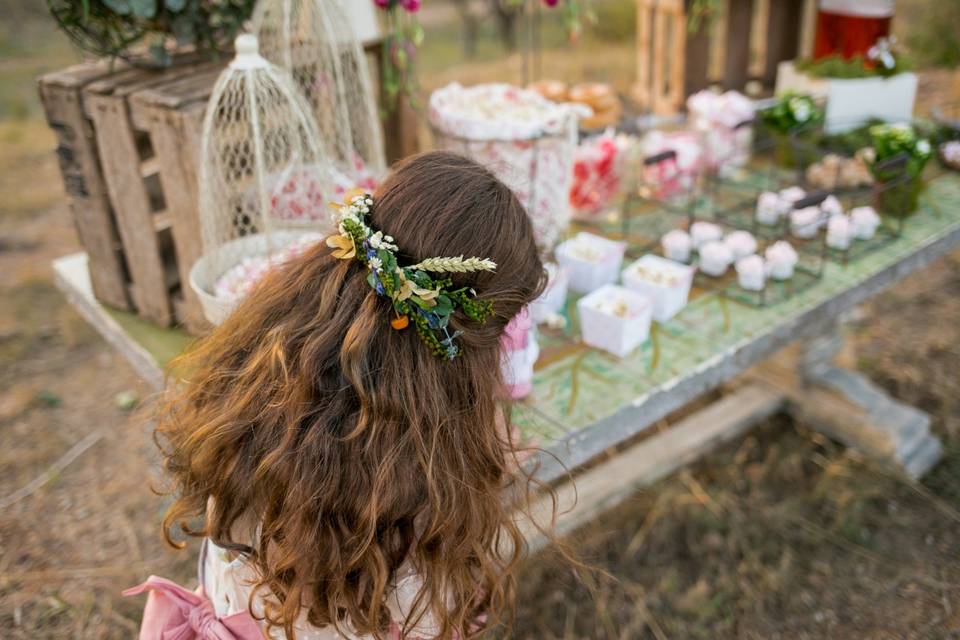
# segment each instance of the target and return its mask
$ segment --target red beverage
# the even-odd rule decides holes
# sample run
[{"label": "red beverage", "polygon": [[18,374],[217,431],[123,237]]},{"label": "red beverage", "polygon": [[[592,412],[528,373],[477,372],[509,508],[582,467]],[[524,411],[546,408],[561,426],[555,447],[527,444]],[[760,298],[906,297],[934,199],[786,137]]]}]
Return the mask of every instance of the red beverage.
[{"label": "red beverage", "polygon": [[848,59],[859,55],[865,57],[869,48],[875,44],[878,38],[889,36],[893,10],[893,0],[821,0],[818,9],[814,50],[814,58],[819,59],[833,55],[840,55]]}]

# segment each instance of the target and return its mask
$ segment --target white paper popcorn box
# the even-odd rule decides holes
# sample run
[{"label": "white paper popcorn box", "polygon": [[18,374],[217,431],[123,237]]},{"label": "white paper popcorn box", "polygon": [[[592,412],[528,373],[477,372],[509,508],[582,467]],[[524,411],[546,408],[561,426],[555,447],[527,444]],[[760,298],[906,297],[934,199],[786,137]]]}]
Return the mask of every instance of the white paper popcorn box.
[{"label": "white paper popcorn box", "polygon": [[861,240],[867,240],[873,237],[881,221],[879,216],[873,208],[869,206],[862,206],[851,210],[850,215],[852,226],[852,233],[855,238]]},{"label": "white paper popcorn box", "polygon": [[726,244],[721,241],[711,241],[701,247],[699,253],[699,267],[702,272],[711,277],[719,277],[725,274],[727,270],[734,260],[734,255],[732,250]]},{"label": "white paper popcorn box", "polygon": [[607,351],[622,358],[648,339],[650,330],[653,306],[649,298],[635,291],[616,285],[608,284],[579,300],[577,304],[580,318],[582,340],[589,346]]},{"label": "white paper popcorn box", "polygon": [[560,244],[556,249],[557,263],[566,269],[569,275],[569,288],[580,293],[589,293],[606,284],[615,282],[619,275],[626,246],[625,243],[613,241],[590,233],[582,232],[575,237]]},{"label": "white paper popcorn box", "polygon": [[530,312],[534,322],[538,324],[545,322],[550,317],[555,314],[561,313],[566,303],[569,281],[569,274],[567,269],[555,263],[546,263],[545,268],[548,275],[548,284],[543,292],[530,306]]},{"label": "white paper popcorn box", "polygon": [[765,285],[766,275],[766,266],[763,259],[757,255],[752,255],[740,259],[734,264],[738,275],[738,283],[741,288],[750,291],[759,291],[763,289]]},{"label": "white paper popcorn box", "polygon": [[653,305],[652,318],[659,322],[664,322],[672,318],[686,305],[696,268],[654,255],[648,254],[631,264],[623,271],[622,280],[625,287],[649,297]]}]

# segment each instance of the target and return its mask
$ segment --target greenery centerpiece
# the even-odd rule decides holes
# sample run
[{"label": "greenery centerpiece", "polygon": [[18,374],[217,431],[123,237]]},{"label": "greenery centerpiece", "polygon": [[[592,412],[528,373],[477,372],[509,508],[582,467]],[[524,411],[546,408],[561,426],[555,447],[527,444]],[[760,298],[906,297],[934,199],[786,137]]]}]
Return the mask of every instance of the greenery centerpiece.
[{"label": "greenery centerpiece", "polygon": [[100,57],[124,60],[138,66],[165,67],[173,62],[172,52],[178,49],[189,49],[214,54],[228,50],[246,20],[251,16],[255,0],[47,0],[47,7],[61,30],[81,49]]},{"label": "greenery centerpiece", "polygon": [[824,111],[814,100],[811,96],[790,92],[786,92],[780,96],[774,105],[759,112],[760,122],[774,140],[777,162],[786,167],[795,167],[796,161],[791,136],[822,123],[824,119]]},{"label": "greenery centerpiece", "polygon": [[918,199],[924,185],[922,178],[923,171],[934,150],[929,140],[919,134],[912,125],[904,123],[896,124],[880,124],[870,127],[871,146],[865,149],[863,155],[874,177],[882,186],[878,196],[880,209],[888,214],[898,216],[910,215],[916,210]]}]

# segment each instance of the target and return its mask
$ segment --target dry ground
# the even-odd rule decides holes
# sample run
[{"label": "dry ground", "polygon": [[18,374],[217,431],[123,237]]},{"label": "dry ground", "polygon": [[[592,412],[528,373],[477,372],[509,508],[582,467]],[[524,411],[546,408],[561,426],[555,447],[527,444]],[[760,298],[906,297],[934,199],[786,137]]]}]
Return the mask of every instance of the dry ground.
[{"label": "dry ground", "polygon": [[[521,576],[520,609],[514,635],[520,638],[960,638],[960,269],[960,255],[954,253],[869,303],[849,330],[853,362],[895,396],[929,411],[948,451],[944,460],[922,484],[912,484],[784,418],[775,419],[690,469],[640,493],[574,536],[576,550],[589,562],[611,574],[577,580],[565,566],[544,555],[531,560]],[[78,247],[52,155],[53,141],[39,116],[29,83],[34,74],[63,65],[74,56],[42,26],[16,37],[0,32],[0,196],[0,505],[72,450],[80,455],[37,490],[0,511],[0,638],[133,638],[142,602],[122,600],[118,591],[156,572],[187,583],[193,574],[193,551],[175,552],[163,547],[157,527],[163,504],[150,490],[154,460],[146,415],[118,407],[117,395],[131,392],[148,402],[131,369],[67,306],[52,284],[49,261]],[[921,94],[929,101],[957,86],[955,74],[925,74]],[[477,76],[497,73],[479,64],[462,70]],[[576,71],[584,76],[598,73],[594,62]]]}]

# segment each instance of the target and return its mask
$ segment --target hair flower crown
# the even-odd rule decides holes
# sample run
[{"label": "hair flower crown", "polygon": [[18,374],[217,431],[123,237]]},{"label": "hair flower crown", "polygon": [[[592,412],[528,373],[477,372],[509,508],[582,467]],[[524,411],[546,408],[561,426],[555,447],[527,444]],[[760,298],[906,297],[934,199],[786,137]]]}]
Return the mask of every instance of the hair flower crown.
[{"label": "hair flower crown", "polygon": [[326,238],[326,244],[333,249],[332,254],[337,259],[357,259],[368,268],[367,282],[376,293],[391,300],[396,316],[390,322],[395,330],[403,330],[412,321],[419,336],[435,355],[451,359],[460,354],[461,350],[455,341],[461,332],[448,330],[450,316],[459,308],[469,319],[483,323],[492,314],[492,301],[477,299],[475,290],[468,287],[453,289],[450,277],[437,277],[430,274],[439,273],[464,273],[482,271],[495,271],[497,265],[489,259],[456,257],[436,257],[426,259],[414,265],[402,267],[398,265],[396,255],[398,248],[392,237],[372,229],[365,221],[373,205],[373,197],[361,191],[353,191],[348,193],[342,205],[331,205],[335,208],[334,221],[338,232]]}]

